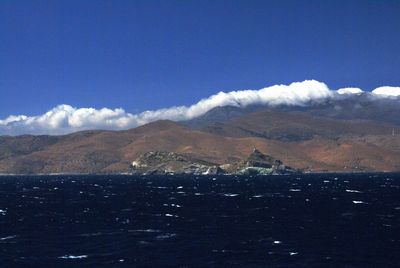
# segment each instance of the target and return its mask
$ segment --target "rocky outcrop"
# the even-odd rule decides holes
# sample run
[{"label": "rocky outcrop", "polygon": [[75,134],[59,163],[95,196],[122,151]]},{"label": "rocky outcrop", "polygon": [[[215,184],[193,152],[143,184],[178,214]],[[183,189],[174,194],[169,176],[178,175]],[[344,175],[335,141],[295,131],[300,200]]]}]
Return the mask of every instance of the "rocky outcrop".
[{"label": "rocky outcrop", "polygon": [[148,175],[184,174],[203,175],[213,175],[218,174],[222,172],[218,165],[202,160],[191,157],[187,155],[170,152],[154,151],[156,152],[147,152],[131,163],[131,170],[133,174]]},{"label": "rocky outcrop", "polygon": [[131,168],[132,174],[145,175],[185,174],[202,175],[230,174],[233,175],[268,175],[289,174],[298,173],[299,171],[286,166],[281,161],[270,156],[262,153],[255,148],[252,153],[244,160],[237,163],[221,165],[222,166],[202,160],[197,159],[187,155],[170,152],[163,152],[159,151],[151,152],[147,152],[131,163]]},{"label": "rocky outcrop", "polygon": [[272,156],[266,155],[262,153],[258,150],[254,148],[253,152],[244,160],[237,163],[231,164],[227,164],[220,167],[226,172],[230,174],[245,175],[269,175],[290,174],[299,173],[299,171],[287,166],[285,166],[281,160],[273,158]]}]

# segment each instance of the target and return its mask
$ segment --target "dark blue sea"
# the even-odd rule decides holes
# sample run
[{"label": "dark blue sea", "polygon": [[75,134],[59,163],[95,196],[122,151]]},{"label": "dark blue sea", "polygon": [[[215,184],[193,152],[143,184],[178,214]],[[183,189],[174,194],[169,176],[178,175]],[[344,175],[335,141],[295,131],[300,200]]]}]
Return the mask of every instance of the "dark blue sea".
[{"label": "dark blue sea", "polygon": [[400,174],[315,174],[313,175],[246,177],[222,176],[196,177],[192,176],[148,177],[118,176],[0,176],[0,267],[400,267]]}]

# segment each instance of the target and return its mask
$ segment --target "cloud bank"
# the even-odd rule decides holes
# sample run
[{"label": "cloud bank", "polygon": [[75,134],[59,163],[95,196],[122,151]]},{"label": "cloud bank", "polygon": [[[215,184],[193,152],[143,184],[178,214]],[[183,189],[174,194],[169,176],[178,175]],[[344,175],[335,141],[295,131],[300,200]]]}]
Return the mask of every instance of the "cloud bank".
[{"label": "cloud bank", "polygon": [[328,99],[337,98],[345,96],[364,94],[363,93],[382,98],[391,98],[400,96],[400,87],[380,87],[372,91],[372,93],[367,93],[358,88],[344,88],[336,90],[329,89],[326,84],[313,80],[307,80],[305,81],[292,83],[288,85],[275,85],[257,90],[243,90],[227,92],[220,92],[196,103],[190,106],[178,106],[152,111],[147,111],[137,114],[132,114],[121,108],[114,109],[104,108],[100,109],[88,108],[77,108],[66,104],[60,105],[41,115],[32,116],[20,115],[11,115],[4,119],[0,120],[0,135],[41,134],[45,134],[60,135],[82,130],[96,129],[119,130],[126,129],[138,126],[158,120],[165,119],[180,121],[192,119],[202,115],[215,107],[224,106],[228,106],[245,107],[249,105],[264,104],[273,106],[280,105],[299,105],[303,106],[324,101]]},{"label": "cloud bank", "polygon": [[391,96],[395,97],[400,96],[400,87],[395,87],[385,86],[383,87],[379,87],[372,91],[372,93],[376,95],[387,96]]}]

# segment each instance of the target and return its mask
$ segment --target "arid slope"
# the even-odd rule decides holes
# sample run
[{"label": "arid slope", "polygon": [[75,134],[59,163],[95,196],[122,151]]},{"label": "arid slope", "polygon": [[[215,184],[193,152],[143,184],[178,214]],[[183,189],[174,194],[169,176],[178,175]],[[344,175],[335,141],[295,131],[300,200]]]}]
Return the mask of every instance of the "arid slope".
[{"label": "arid slope", "polygon": [[129,164],[143,153],[150,151],[168,151],[186,154],[211,162],[220,164],[238,161],[246,157],[255,147],[261,151],[274,157],[293,167],[312,172],[327,171],[400,171],[400,135],[391,135],[392,128],[399,134],[400,129],[395,125],[367,121],[326,119],[299,112],[256,111],[223,123],[212,123],[199,129],[194,129],[184,125],[170,121],[159,121],[125,131],[85,131],[62,136],[34,136],[0,137],[0,173],[28,174],[47,173],[112,173],[129,172]]}]

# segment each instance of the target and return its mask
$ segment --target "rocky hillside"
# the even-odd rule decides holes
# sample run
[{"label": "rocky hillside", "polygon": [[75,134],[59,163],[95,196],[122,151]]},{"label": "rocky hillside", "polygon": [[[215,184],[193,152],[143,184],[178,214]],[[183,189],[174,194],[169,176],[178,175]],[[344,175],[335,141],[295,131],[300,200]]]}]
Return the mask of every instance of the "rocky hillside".
[{"label": "rocky hillside", "polygon": [[291,174],[300,173],[300,170],[296,170],[288,166],[285,166],[282,161],[273,157],[269,155],[265,155],[255,148],[254,148],[252,153],[245,159],[236,163],[222,165],[221,168],[224,172],[228,174],[249,175],[271,175]]},{"label": "rocky hillside", "polygon": [[291,174],[300,172],[284,165],[281,161],[270,156],[262,153],[258,150],[254,148],[253,152],[244,160],[238,162],[221,165],[194,158],[188,155],[174,153],[172,152],[148,152],[142,155],[131,163],[131,174],[150,175],[181,174],[209,175],[224,174],[247,175],[266,175]]},{"label": "rocky hillside", "polygon": [[148,152],[142,155],[131,163],[131,174],[152,175],[177,174],[189,174],[202,175],[217,174],[222,173],[222,171],[217,164],[212,163],[199,159],[194,158],[187,155],[170,152]]}]

